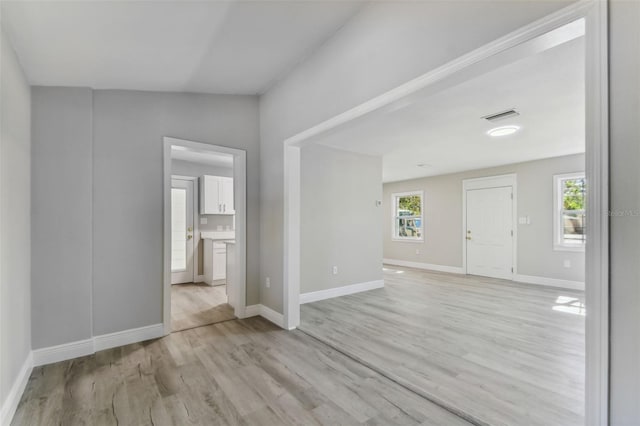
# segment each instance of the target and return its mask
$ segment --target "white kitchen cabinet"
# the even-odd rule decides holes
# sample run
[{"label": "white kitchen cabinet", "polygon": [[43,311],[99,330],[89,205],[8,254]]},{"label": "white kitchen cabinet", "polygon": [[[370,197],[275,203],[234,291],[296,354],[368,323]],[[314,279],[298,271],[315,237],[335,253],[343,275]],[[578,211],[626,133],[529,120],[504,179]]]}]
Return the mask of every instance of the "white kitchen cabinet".
[{"label": "white kitchen cabinet", "polygon": [[212,285],[224,284],[220,280],[226,280],[226,266],[227,262],[226,255],[226,244],[219,241],[208,239],[204,239],[204,266],[203,264],[204,279],[205,283]]},{"label": "white kitchen cabinet", "polygon": [[234,203],[233,178],[227,177],[205,175],[200,178],[200,214],[231,215],[235,214]]}]

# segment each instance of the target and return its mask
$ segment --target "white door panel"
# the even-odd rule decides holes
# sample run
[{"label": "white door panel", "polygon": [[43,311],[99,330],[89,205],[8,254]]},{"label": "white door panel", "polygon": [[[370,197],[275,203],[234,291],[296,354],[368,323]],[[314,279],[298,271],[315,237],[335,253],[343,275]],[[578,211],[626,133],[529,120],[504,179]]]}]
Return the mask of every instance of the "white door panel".
[{"label": "white door panel", "polygon": [[171,284],[175,284],[193,282],[194,270],[194,250],[193,229],[194,225],[193,220],[194,215],[193,206],[194,202],[193,195],[193,181],[189,180],[176,179],[172,179],[171,198],[171,271],[172,275],[171,280]]},{"label": "white door panel", "polygon": [[466,221],[467,225],[466,234],[467,270],[468,274],[507,279],[512,279],[513,275],[513,190],[511,186],[507,187],[466,190]]}]

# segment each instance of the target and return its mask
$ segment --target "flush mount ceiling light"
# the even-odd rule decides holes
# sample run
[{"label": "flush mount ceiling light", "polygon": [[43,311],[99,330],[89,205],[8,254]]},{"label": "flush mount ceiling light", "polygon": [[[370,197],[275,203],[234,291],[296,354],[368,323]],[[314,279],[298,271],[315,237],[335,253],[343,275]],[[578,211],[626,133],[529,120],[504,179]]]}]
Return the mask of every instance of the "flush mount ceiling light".
[{"label": "flush mount ceiling light", "polygon": [[515,125],[511,125],[507,126],[504,126],[498,127],[491,129],[487,132],[487,134],[493,137],[498,137],[510,135],[516,133],[519,129],[520,131],[520,127]]}]

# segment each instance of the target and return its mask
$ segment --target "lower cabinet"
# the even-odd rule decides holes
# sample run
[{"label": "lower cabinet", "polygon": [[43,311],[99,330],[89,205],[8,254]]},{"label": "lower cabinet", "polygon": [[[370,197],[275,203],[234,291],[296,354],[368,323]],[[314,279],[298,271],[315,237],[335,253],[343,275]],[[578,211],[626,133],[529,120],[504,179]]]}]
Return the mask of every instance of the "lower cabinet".
[{"label": "lower cabinet", "polygon": [[226,244],[209,239],[204,239],[204,257],[203,262],[204,282],[210,285],[223,284],[226,278]]}]

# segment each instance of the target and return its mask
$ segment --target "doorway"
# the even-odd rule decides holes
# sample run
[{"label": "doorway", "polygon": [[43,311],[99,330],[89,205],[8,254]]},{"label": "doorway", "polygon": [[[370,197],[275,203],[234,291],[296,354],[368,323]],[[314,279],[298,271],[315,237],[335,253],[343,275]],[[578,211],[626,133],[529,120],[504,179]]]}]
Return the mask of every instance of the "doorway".
[{"label": "doorway", "polygon": [[171,194],[171,285],[177,284],[190,283],[195,282],[194,273],[194,242],[193,238],[194,222],[193,212],[194,200],[194,179],[186,178],[172,177]]},{"label": "doorway", "polygon": [[473,275],[512,280],[516,269],[517,229],[514,225],[514,219],[516,215],[515,193],[516,175],[506,175],[493,177],[463,180],[463,272]]},{"label": "doorway", "polygon": [[165,334],[243,317],[246,303],[245,297],[246,255],[246,153],[240,150],[166,137],[164,141],[164,185],[165,189],[164,212],[164,322]]},{"label": "doorway", "polygon": [[[519,49],[523,52],[531,47],[541,47],[544,43],[536,44],[537,38],[549,35],[555,36],[561,33],[565,26],[586,24],[585,45],[586,62],[585,107],[581,116],[584,120],[584,139],[586,147],[586,160],[583,167],[589,186],[589,202],[586,207],[588,219],[584,233],[588,241],[586,251],[585,296],[588,313],[578,329],[586,330],[586,365],[579,369],[580,373],[586,371],[586,386],[578,386],[579,391],[584,390],[584,398],[578,397],[578,401],[584,401],[586,424],[605,424],[607,417],[607,376],[608,284],[606,271],[608,266],[607,232],[608,218],[599,212],[607,211],[608,178],[606,161],[608,149],[606,130],[608,120],[606,102],[607,84],[606,53],[606,3],[596,3],[574,5],[480,48],[447,64],[328,120],[291,137],[284,141],[285,177],[284,203],[285,207],[285,235],[284,290],[285,323],[288,328],[300,325],[300,270],[301,186],[301,153],[304,146],[325,138],[325,145],[338,146],[339,139],[335,135],[338,127],[361,130],[361,123],[353,124],[360,120],[370,119],[372,123],[382,115],[407,109],[412,96],[418,96],[423,89],[426,95],[439,91],[445,84],[448,77],[452,83],[458,84],[456,77],[467,77],[475,67],[479,69],[490,62],[515,52]],[[551,300],[549,310],[559,312],[583,312],[579,308],[583,301],[578,297],[568,297],[563,294]],[[567,284],[567,279],[546,280],[536,276],[516,275],[528,279],[530,284],[548,285],[551,289],[558,284]],[[351,134],[341,141],[365,141],[357,148],[364,151],[369,147],[376,147],[372,137]],[[565,218],[560,214],[556,221],[561,231],[558,238],[566,238],[566,234],[579,234],[575,230],[568,232]],[[414,379],[418,376],[414,367],[405,371],[408,385],[415,389]],[[349,341],[340,348],[355,348],[358,343],[353,341],[353,335],[362,337],[362,333],[355,332],[345,338]],[[414,164],[416,168],[406,167],[406,171],[432,167],[440,164],[432,161]],[[358,358],[374,356],[376,349],[367,348],[361,353],[349,353]],[[443,387],[442,382],[430,383],[430,389],[439,389],[439,395],[430,395],[441,400]],[[512,224],[530,225],[528,216],[512,218]],[[422,254],[419,248],[407,246],[406,252],[413,256]],[[432,139],[436,147],[438,141],[449,141],[448,132]],[[572,261],[568,257],[559,263],[560,268],[572,268]],[[413,150],[404,155],[396,157],[403,160],[417,158]],[[379,328],[371,327],[371,320],[359,321],[368,324],[368,329],[375,330],[388,326],[388,322]],[[458,150],[466,154],[465,158],[475,158],[478,152],[472,155],[469,150]],[[396,277],[407,276],[405,271],[389,271]],[[425,146],[426,137],[420,132],[420,143],[415,146]],[[391,303],[386,304],[376,299],[376,306],[398,306]],[[545,217],[551,225],[552,215],[547,208]],[[490,170],[491,175],[497,172],[510,173],[514,170]],[[551,176],[545,182],[547,192],[551,187]],[[430,264],[408,261],[406,266]],[[353,306],[372,306],[363,300]],[[470,403],[478,403],[477,394],[473,394]],[[483,403],[480,414],[486,413],[488,405]],[[432,231],[438,231],[439,223],[434,221]],[[417,324],[424,325],[427,321],[421,316]],[[551,231],[537,235],[551,238]],[[478,289],[487,290],[490,286],[479,284]],[[441,216],[448,220],[453,215],[449,212]],[[460,247],[458,238],[452,238],[453,244]],[[466,241],[466,225],[461,237]],[[397,371],[392,371],[393,376],[396,380],[399,375]],[[530,300],[527,298],[517,297],[512,300]],[[431,116],[428,114],[418,114],[419,118]],[[505,365],[502,360],[491,365]],[[528,212],[532,207],[527,206],[521,210]],[[330,337],[335,338],[340,334],[334,332]],[[449,353],[441,359],[450,360]],[[584,348],[585,344],[578,344],[576,348]],[[578,416],[572,419],[584,423]],[[488,119],[478,113],[477,118]],[[534,255],[526,259],[540,259]],[[514,251],[513,265],[517,264]],[[532,215],[532,224],[538,217]],[[459,221],[453,225],[459,230]],[[396,318],[402,316],[393,310]],[[337,323],[335,316],[324,316],[333,319]],[[458,185],[456,197],[460,197]],[[527,229],[520,234],[524,238]],[[523,265],[522,272],[528,272]],[[406,334],[406,327],[400,331]],[[468,310],[464,315],[476,310]],[[432,377],[429,373],[422,377]],[[496,391],[491,397],[500,394]],[[516,234],[514,229],[514,248]],[[548,248],[553,246],[549,240]],[[466,249],[462,253],[466,258]],[[485,300],[494,300],[491,296]],[[423,309],[417,315],[427,311]],[[442,314],[436,320],[441,321]],[[391,363],[393,368],[398,363]],[[487,391],[483,384],[482,391]],[[565,170],[570,173],[576,170]],[[453,291],[446,294],[457,294]],[[486,136],[494,136],[488,132]],[[546,201],[551,200],[550,194]],[[495,109],[496,114],[501,110]]]}]

